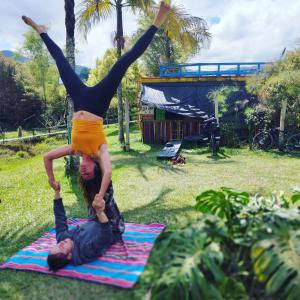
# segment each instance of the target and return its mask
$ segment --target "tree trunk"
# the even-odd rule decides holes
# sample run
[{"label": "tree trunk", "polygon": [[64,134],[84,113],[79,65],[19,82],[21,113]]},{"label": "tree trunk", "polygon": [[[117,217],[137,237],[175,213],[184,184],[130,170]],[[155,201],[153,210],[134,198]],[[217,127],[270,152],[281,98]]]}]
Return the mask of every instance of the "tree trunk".
[{"label": "tree trunk", "polygon": [[215,117],[217,121],[218,125],[219,123],[219,112],[218,101],[217,97],[215,97],[214,102]]},{"label": "tree trunk", "polygon": [[[74,0],[65,0],[65,16],[66,38],[66,57],[72,68],[75,69],[75,39],[74,35],[75,25]],[[71,144],[71,123],[74,111],[73,103],[71,99],[70,95],[67,95],[68,111],[67,117],[68,137],[68,143]],[[68,162],[70,170],[78,170],[79,162],[79,156],[71,156]]]},{"label": "tree trunk", "polygon": [[284,143],[284,137],[285,121],[287,106],[287,99],[286,99],[282,101],[282,103],[280,115],[280,122],[279,139],[279,150],[283,149]]},{"label": "tree trunk", "polygon": [[47,109],[47,100],[46,93],[45,78],[42,83],[43,95],[44,100],[45,110]]},{"label": "tree trunk", "polygon": [[172,47],[170,38],[168,37],[168,33],[166,33],[166,55],[167,63],[170,64],[171,64],[172,60]]},{"label": "tree trunk", "polygon": [[[122,0],[118,0],[117,3],[116,9],[117,13],[117,32],[116,36],[117,46],[117,56],[118,60],[120,58],[122,54],[122,50],[124,47],[123,27],[122,20]],[[119,135],[119,142],[124,145],[124,119],[123,114],[124,108],[123,110],[122,89],[122,85],[121,82],[117,90],[118,106],[118,115]]]},{"label": "tree trunk", "polygon": [[125,121],[126,133],[126,137],[125,150],[128,151],[130,150],[130,115],[129,102],[127,98],[125,100]]}]

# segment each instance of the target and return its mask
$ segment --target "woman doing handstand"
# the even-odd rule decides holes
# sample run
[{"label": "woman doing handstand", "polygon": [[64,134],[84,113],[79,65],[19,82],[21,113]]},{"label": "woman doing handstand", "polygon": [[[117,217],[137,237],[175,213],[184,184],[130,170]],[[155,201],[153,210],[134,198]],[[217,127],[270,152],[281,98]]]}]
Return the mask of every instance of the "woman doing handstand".
[{"label": "woman doing handstand", "polygon": [[81,177],[85,180],[90,180],[94,177],[95,161],[100,164],[102,175],[102,182],[98,196],[102,199],[110,184],[112,171],[110,159],[107,147],[107,143],[103,128],[103,116],[109,107],[111,100],[115,93],[126,71],[129,67],[146,49],[150,43],[159,27],[163,24],[167,17],[170,7],[169,5],[162,1],[153,23],[145,33],[140,38],[133,47],[118,60],[103,80],[93,87],[86,86],[79,78],[69,64],[60,48],[52,41],[46,32],[45,27],[38,25],[31,19],[25,16],[22,16],[23,21],[34,29],[39,33],[50,53],[54,59],[58,68],[62,81],[74,104],[74,111],[71,141],[71,145],[60,147],[51,151],[44,155],[44,162],[50,186],[55,190],[59,187],[59,183],[55,180],[52,163],[53,159],[59,158],[67,155],[78,154],[82,156],[82,160],[80,168]]}]

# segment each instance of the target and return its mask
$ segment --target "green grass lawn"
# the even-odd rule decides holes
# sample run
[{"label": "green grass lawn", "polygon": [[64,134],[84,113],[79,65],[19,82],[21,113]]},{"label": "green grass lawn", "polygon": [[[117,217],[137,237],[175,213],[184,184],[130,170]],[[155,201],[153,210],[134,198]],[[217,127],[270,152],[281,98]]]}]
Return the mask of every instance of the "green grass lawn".
[{"label": "green grass lawn", "polygon": [[[195,218],[200,214],[194,211],[195,197],[200,193],[208,189],[217,189],[222,186],[226,186],[254,193],[258,192],[266,195],[274,191],[282,190],[288,195],[292,195],[292,188],[299,184],[299,159],[275,153],[255,153],[245,149],[225,149],[225,155],[217,159],[212,159],[205,148],[195,148],[183,149],[182,153],[186,158],[186,165],[174,166],[164,161],[156,161],[156,153],[162,147],[145,145],[140,142],[140,135],[138,129],[132,130],[131,141],[131,151],[126,153],[121,150],[117,140],[118,131],[115,126],[106,127],[113,167],[113,180],[116,200],[127,222],[160,222],[172,227],[177,227],[187,220]],[[37,238],[46,230],[53,226],[52,200],[53,193],[48,184],[42,161],[42,153],[64,143],[62,139],[50,138],[41,143],[30,146],[22,146],[21,150],[25,155],[17,155],[20,146],[8,145],[0,148],[0,263]],[[0,299],[93,299],[112,300],[141,299],[147,290],[147,272],[153,272],[151,260],[138,285],[131,291],[122,290],[117,288],[74,280],[28,272],[0,270]],[[64,159],[58,159],[54,165],[56,177],[62,183],[62,192],[68,217],[86,217],[86,209],[75,177],[67,178],[64,173]]]}]

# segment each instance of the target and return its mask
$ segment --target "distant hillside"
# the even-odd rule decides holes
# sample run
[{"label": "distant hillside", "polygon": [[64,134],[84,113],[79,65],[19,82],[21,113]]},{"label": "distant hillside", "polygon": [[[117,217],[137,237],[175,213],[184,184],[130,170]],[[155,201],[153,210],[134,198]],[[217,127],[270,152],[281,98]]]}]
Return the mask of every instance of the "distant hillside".
[{"label": "distant hillside", "polygon": [[15,52],[8,50],[2,50],[4,51],[0,51],[4,56],[4,57],[11,58],[17,58],[15,59],[19,62],[23,62],[21,63],[28,61],[28,59],[26,57],[20,56],[15,57]]},{"label": "distant hillside", "polygon": [[[0,53],[4,55],[4,57],[8,58],[12,58],[17,60],[19,62],[23,63],[28,61],[29,59],[23,56],[19,56],[15,57],[15,52],[8,50],[2,50]],[[76,65],[75,67],[75,71],[79,76],[82,80],[87,80],[89,73],[90,69],[84,66]]]}]

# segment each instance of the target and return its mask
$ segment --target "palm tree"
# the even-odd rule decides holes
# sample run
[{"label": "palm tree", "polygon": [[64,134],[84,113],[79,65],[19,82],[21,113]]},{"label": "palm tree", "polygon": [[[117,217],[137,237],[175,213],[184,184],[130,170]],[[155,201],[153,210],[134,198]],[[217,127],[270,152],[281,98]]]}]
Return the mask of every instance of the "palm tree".
[{"label": "palm tree", "polygon": [[[120,58],[124,47],[123,24],[122,16],[123,8],[129,8],[134,13],[141,10],[145,11],[153,4],[153,0],[83,0],[80,5],[81,7],[79,11],[78,18],[79,29],[83,31],[85,37],[92,26],[102,20],[104,20],[111,16],[114,10],[116,12],[117,20],[117,28],[116,32],[115,39],[117,46],[117,57]],[[118,88],[117,94],[118,98],[118,112],[119,134],[119,142],[123,144],[124,142],[124,129],[122,91],[121,83]]]},{"label": "palm tree", "polygon": [[[173,7],[173,9],[168,20],[164,28],[166,33],[166,41],[172,40],[182,44],[182,47],[190,53],[194,54],[200,51],[204,47],[208,47],[211,39],[211,34],[209,33],[207,24],[205,20],[199,17],[192,16],[186,13],[184,9],[179,7]],[[167,58],[171,63],[171,58],[168,54],[169,52],[167,51]]]},{"label": "palm tree", "polygon": [[[180,48],[186,53],[190,55],[196,54],[198,52],[204,47],[208,47],[211,39],[211,34],[209,33],[207,24],[205,20],[199,17],[192,16],[186,12],[183,6],[177,6],[173,5],[167,20],[159,30],[158,34],[156,36],[162,46],[161,50],[167,64],[174,63],[173,55],[175,44],[180,45]],[[157,7],[152,7],[147,13],[148,16],[142,16],[139,22],[142,28],[137,31],[137,37],[142,34],[145,28],[149,26],[156,12]]]},{"label": "palm tree", "polygon": [[[75,18],[74,7],[75,5],[74,0],[65,0],[64,4],[65,12],[65,16],[66,38],[66,57],[72,68],[75,69],[75,39],[74,35],[75,25]],[[71,122],[73,115],[74,111],[73,102],[68,94],[66,99],[68,108],[67,125],[68,129],[68,141],[70,144],[71,130]],[[79,156],[71,156],[69,162],[69,168],[77,170],[79,165]]]}]

